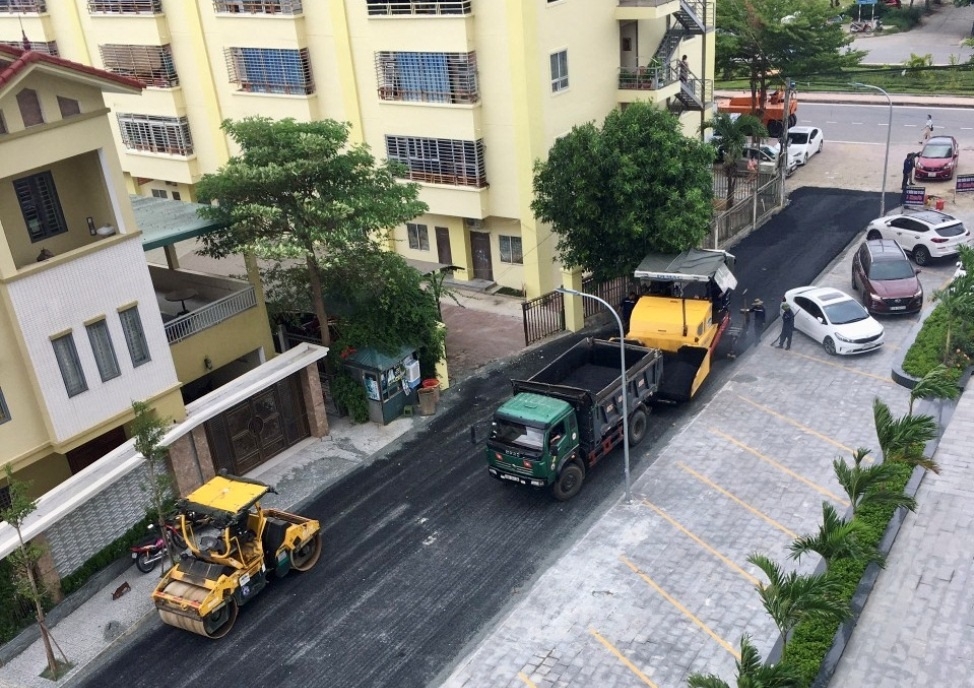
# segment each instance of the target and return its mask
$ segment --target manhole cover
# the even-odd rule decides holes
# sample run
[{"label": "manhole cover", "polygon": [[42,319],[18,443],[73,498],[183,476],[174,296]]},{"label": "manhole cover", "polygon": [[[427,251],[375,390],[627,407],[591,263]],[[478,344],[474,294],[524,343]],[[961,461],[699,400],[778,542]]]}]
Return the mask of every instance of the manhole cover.
[{"label": "manhole cover", "polygon": [[748,383],[757,382],[757,377],[753,375],[745,374],[741,374],[733,377],[733,381],[737,382]]}]

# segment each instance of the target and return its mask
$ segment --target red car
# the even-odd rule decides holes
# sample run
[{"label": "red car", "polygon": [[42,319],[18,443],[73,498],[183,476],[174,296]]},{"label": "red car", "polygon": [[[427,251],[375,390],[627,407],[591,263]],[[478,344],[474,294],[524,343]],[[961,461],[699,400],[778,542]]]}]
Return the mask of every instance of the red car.
[{"label": "red car", "polygon": [[927,179],[934,180],[949,180],[953,178],[959,156],[959,148],[956,139],[952,136],[932,136],[925,144],[921,152],[915,160],[914,173],[914,179],[918,181]]},{"label": "red car", "polygon": [[923,307],[923,290],[916,273],[920,272],[914,269],[900,245],[889,239],[864,240],[854,257],[852,267],[852,286],[854,290],[860,291],[863,305],[870,314],[909,314],[918,313]]}]

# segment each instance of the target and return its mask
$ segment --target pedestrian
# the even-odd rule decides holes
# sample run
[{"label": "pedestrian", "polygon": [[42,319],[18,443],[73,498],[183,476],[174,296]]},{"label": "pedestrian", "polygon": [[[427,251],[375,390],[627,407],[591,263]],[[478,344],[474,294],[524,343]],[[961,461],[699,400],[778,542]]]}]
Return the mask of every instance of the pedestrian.
[{"label": "pedestrian", "polygon": [[755,298],[748,310],[751,314],[754,328],[755,340],[759,340],[764,330],[766,319],[766,311],[763,302],[760,298]]},{"label": "pedestrian", "polygon": [[687,83],[689,78],[689,66],[687,60],[687,55],[683,55],[679,63],[679,78],[682,83]]},{"label": "pedestrian", "polygon": [[906,187],[913,184],[913,172],[915,164],[915,153],[911,152],[906,155],[903,165],[902,191],[905,193]]},{"label": "pedestrian", "polygon": [[932,115],[928,114],[927,120],[924,126],[922,137],[918,144],[923,144],[929,139],[933,132],[934,127],[932,119]]},{"label": "pedestrian", "polygon": [[638,297],[635,291],[630,291],[627,297],[620,303],[620,313],[625,332],[628,333],[632,313],[637,303]]},{"label": "pedestrian", "polygon": [[785,350],[790,350],[794,328],[794,314],[789,304],[784,302],[781,307],[781,312],[782,328],[776,347],[781,349],[784,345]]}]

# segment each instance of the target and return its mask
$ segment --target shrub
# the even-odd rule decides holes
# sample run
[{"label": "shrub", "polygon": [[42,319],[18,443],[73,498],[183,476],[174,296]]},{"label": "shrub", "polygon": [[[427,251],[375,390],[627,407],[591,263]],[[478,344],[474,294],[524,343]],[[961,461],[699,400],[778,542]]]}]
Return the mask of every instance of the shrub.
[{"label": "shrub", "polygon": [[947,319],[945,311],[941,306],[937,306],[924,322],[914,342],[908,350],[903,362],[903,371],[916,378],[922,377],[942,363],[947,365],[955,379],[959,379],[963,371],[970,363],[970,359],[974,352],[974,323],[970,323],[952,334],[954,352],[948,361],[942,361],[947,333]]}]

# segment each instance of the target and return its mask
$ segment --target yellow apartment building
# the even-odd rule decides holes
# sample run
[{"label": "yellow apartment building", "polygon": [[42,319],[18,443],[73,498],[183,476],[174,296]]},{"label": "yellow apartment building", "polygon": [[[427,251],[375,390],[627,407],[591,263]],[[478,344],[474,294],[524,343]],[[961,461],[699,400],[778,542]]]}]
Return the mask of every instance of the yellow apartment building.
[{"label": "yellow apartment building", "polygon": [[200,175],[218,170],[233,150],[219,128],[221,120],[256,115],[303,120],[329,118],[352,123],[352,139],[366,142],[378,156],[402,161],[411,180],[419,183],[430,212],[394,230],[391,245],[408,259],[457,266],[456,277],[521,290],[530,298],[552,290],[562,279],[550,230],[531,214],[533,163],[544,157],[554,140],[582,122],[601,121],[610,110],[637,100],[650,101],[677,114],[687,135],[694,137],[712,102],[715,0],[0,0],[0,43],[21,46],[25,36],[33,48],[137,80],[146,87],[140,96],[123,90],[105,95],[130,193],[191,201]]}]

